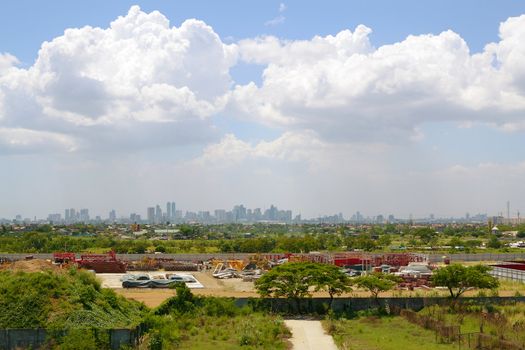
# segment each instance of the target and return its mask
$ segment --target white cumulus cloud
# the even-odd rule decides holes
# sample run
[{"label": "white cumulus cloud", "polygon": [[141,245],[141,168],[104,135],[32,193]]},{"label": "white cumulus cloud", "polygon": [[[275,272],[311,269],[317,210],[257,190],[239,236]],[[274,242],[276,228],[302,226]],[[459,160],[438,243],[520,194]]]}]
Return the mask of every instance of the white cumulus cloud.
[{"label": "white cumulus cloud", "polygon": [[[232,84],[229,70],[237,62],[237,45],[225,45],[210,26],[201,21],[190,19],[182,23],[179,27],[171,26],[167,18],[157,11],[145,13],[137,6],[133,6],[126,15],[118,18],[107,28],[84,27],[67,29],[63,35],[43,43],[35,63],[27,69],[11,69],[17,60],[11,55],[0,55],[0,122],[6,127],[32,129],[63,134],[82,139],[82,144],[88,147],[105,143],[110,144],[120,139],[126,146],[134,143],[135,135],[143,131],[158,129],[163,133],[172,131],[174,145],[179,141],[174,139],[180,134],[193,135],[198,139],[213,132],[213,126],[209,118],[222,109]],[[154,133],[149,135],[151,144],[155,144],[158,137]],[[120,134],[116,137],[116,133],[127,133],[127,138]]]},{"label": "white cumulus cloud", "polygon": [[[371,29],[363,25],[331,35],[314,37],[309,40],[287,40],[269,36],[245,39],[233,44],[225,44],[210,26],[200,20],[190,19],[176,27],[159,11],[148,13],[133,5],[126,15],[117,18],[106,28],[89,27],[65,29],[64,34],[42,44],[35,63],[27,69],[17,68],[17,58],[9,54],[0,54],[0,127],[63,135],[75,140],[78,149],[122,149],[185,144],[209,144],[220,137],[214,118],[221,114],[280,129],[284,140],[296,139],[301,135],[315,135],[319,142],[336,147],[349,144],[415,142],[425,139],[420,126],[426,122],[454,121],[458,125],[487,123],[506,131],[525,130],[525,16],[510,18],[500,25],[500,41],[488,44],[481,53],[472,54],[466,42],[451,30],[436,34],[410,36],[399,42],[376,47],[370,42]],[[245,64],[265,65],[261,84],[235,85],[229,72],[240,60]],[[286,6],[281,3],[278,14],[284,13]],[[297,153],[284,153],[293,160]],[[234,135],[236,141],[244,135]]]},{"label": "white cumulus cloud", "polygon": [[418,125],[430,121],[470,121],[505,125],[508,130],[521,128],[525,114],[525,16],[510,18],[500,26],[500,41],[488,45],[481,53],[471,54],[467,43],[457,34],[449,30],[436,35],[409,36],[401,42],[374,48],[369,41],[370,28],[360,25],[352,32],[347,29],[334,36],[316,37],[310,40],[286,41],[271,36],[246,40],[239,42],[240,57],[245,61],[265,65],[261,87],[253,83],[234,87],[229,109],[240,118],[247,118],[263,124],[291,129],[315,129],[325,140],[383,140],[387,141],[417,139]]},{"label": "white cumulus cloud", "polygon": [[1,52],[0,55],[0,74],[4,73],[9,69],[13,68],[15,65],[19,63],[18,59],[14,56],[10,54],[6,53],[2,54]]}]

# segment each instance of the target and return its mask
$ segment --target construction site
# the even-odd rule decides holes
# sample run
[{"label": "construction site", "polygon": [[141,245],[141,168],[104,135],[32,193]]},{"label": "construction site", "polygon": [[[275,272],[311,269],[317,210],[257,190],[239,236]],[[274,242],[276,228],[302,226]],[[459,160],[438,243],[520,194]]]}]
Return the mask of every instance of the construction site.
[{"label": "construction site", "polygon": [[[2,268],[33,272],[51,268],[60,269],[73,267],[93,271],[101,281],[103,287],[112,288],[124,296],[145,302],[149,306],[156,306],[175,292],[169,287],[176,283],[184,283],[198,295],[237,297],[257,297],[253,282],[275,266],[289,262],[312,262],[335,265],[351,277],[377,272],[397,275],[400,281],[395,289],[385,294],[390,296],[435,293],[445,292],[431,285],[431,276],[433,271],[439,264],[430,262],[427,255],[415,253],[375,253],[359,252],[325,253],[318,252],[299,254],[247,254],[243,256],[221,256],[217,258],[196,255],[190,260],[186,255],[179,258],[172,256],[131,256],[126,259],[112,252],[104,254],[77,254],[69,252],[57,252],[52,255],[52,259],[36,259],[32,256],[19,257],[16,261],[2,257]],[[506,278],[525,279],[523,263],[517,261],[493,265],[493,274]],[[368,292],[354,288],[352,292],[341,295],[345,297],[368,297]],[[325,292],[315,292],[314,297],[326,297]],[[446,258],[440,264],[448,263]]]},{"label": "construction site", "polygon": [[425,255],[413,253],[400,253],[374,254],[362,252],[290,254],[252,254],[241,257],[236,256],[202,259],[178,259],[173,257],[157,256],[131,257],[134,259],[123,259],[113,252],[102,254],[78,254],[70,252],[57,252],[52,255],[52,259],[36,259],[31,256],[26,256],[16,262],[3,257],[2,268],[13,268],[24,271],[36,271],[47,268],[65,268],[74,267],[91,271],[97,274],[104,287],[115,289],[122,294],[145,302],[150,305],[156,305],[174,293],[169,288],[173,283],[182,282],[194,290],[196,294],[207,295],[239,297],[257,297],[253,282],[273,267],[288,262],[313,262],[336,265],[342,269],[351,277],[376,271],[399,274],[404,280],[399,284],[398,289],[413,290],[419,288],[427,289],[431,288],[429,280],[434,265],[429,264]]}]

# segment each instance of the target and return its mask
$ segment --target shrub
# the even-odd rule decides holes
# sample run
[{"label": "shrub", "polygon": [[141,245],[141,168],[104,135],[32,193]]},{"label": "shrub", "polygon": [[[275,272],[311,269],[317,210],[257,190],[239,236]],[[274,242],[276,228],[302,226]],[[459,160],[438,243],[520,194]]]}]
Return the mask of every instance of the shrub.
[{"label": "shrub", "polygon": [[114,291],[101,289],[99,283],[91,273],[71,270],[67,271],[60,270],[30,273],[6,271],[0,272],[0,310],[0,328],[30,328],[69,329],[91,327],[95,326],[109,328],[134,326],[139,323],[143,316],[145,307],[141,304],[116,295]]},{"label": "shrub", "polygon": [[101,341],[97,342],[97,339],[92,331],[83,329],[76,329],[68,331],[65,336],[60,339],[60,343],[56,347],[57,350],[97,350],[101,349],[100,342]]}]

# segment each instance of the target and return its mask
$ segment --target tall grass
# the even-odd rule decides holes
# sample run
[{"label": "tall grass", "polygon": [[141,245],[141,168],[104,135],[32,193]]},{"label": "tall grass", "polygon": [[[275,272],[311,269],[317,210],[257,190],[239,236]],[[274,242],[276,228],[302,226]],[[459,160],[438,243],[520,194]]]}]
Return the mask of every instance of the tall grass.
[{"label": "tall grass", "polygon": [[275,315],[255,311],[250,307],[239,308],[235,306],[233,298],[222,298],[194,296],[183,284],[177,287],[177,295],[167,300],[150,315],[146,322],[151,330],[143,347],[156,350],[167,349],[211,349],[215,350],[244,349],[287,349],[287,344],[286,340],[290,335],[281,318]]}]

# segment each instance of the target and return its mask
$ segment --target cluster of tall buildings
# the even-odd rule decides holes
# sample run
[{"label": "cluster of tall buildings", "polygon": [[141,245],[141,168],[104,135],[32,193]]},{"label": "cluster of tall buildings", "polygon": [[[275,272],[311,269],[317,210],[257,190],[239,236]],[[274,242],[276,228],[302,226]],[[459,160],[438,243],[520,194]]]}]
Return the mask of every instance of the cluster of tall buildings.
[{"label": "cluster of tall buildings", "polygon": [[273,205],[264,211],[260,208],[251,209],[247,208],[243,205],[236,205],[232,210],[216,209],[213,213],[209,211],[200,211],[196,212],[188,211],[184,212],[176,209],[176,202],[167,202],[165,212],[158,203],[155,207],[147,207],[147,222],[151,224],[170,223],[181,223],[196,222],[209,224],[214,223],[254,222],[264,221],[283,222],[292,222],[292,210],[280,210]]},{"label": "cluster of tall buildings", "polygon": [[148,223],[153,224],[157,224],[170,222],[171,223],[176,222],[178,217],[176,207],[176,202],[166,202],[166,210],[163,212],[162,208],[158,204],[154,207],[147,207],[147,219]]},{"label": "cluster of tall buildings", "polygon": [[269,208],[263,211],[261,208],[250,209],[241,204],[242,205],[236,205],[230,212],[223,209],[216,209],[213,216],[209,215],[207,211],[205,217],[215,220],[216,223],[236,222],[257,222],[264,221],[287,222],[292,222],[292,210],[280,210],[272,204]]},{"label": "cluster of tall buildings", "polygon": [[[69,223],[86,222],[90,221],[89,209],[86,208],[78,210],[74,208],[65,209],[64,223]],[[49,214],[50,221],[57,222],[61,222],[62,220],[60,214]]]},{"label": "cluster of tall buildings", "polygon": [[43,223],[64,224],[87,223],[158,224],[202,223],[207,224],[238,223],[272,222],[287,223],[336,224],[344,223],[355,224],[376,224],[399,223],[429,224],[440,223],[474,223],[478,224],[489,222],[494,225],[499,224],[518,225],[524,222],[517,211],[517,217],[511,217],[509,208],[505,218],[502,213],[489,217],[485,214],[472,215],[468,213],[463,217],[436,217],[432,214],[422,218],[413,218],[411,214],[408,219],[400,219],[391,214],[387,216],[380,215],[374,216],[365,216],[358,211],[346,220],[341,213],[328,216],[320,216],[315,218],[303,219],[300,214],[292,217],[292,210],[281,210],[272,204],[268,209],[255,208],[250,209],[241,204],[234,206],[231,210],[219,209],[212,211],[187,211],[177,210],[175,201],[168,201],[164,207],[157,205],[153,207],[148,207],[146,211],[146,218],[136,213],[132,213],[128,216],[117,216],[117,212],[113,208],[104,219],[100,216],[91,217],[87,208],[80,209],[72,208],[65,209],[64,214],[57,213],[49,214],[46,219],[24,218],[19,214],[13,219],[0,219],[0,223]]},{"label": "cluster of tall buildings", "polygon": [[[65,209],[63,218],[60,213],[48,214],[47,221],[51,223],[60,224],[88,223],[89,222],[101,222],[104,220],[99,216],[92,218],[89,213],[89,209],[84,208],[79,210],[75,208],[70,208]],[[113,208],[109,213],[107,221],[112,222],[117,222],[117,217],[116,212]]]}]

